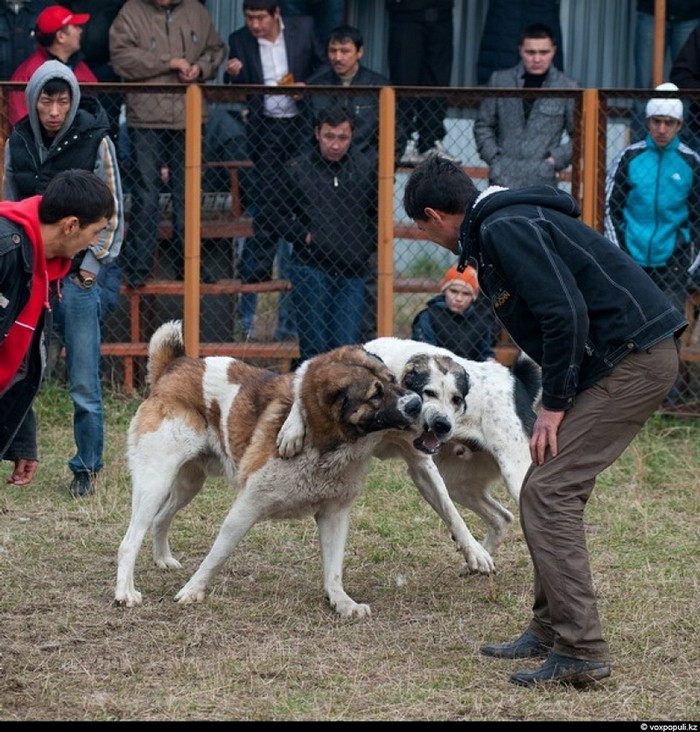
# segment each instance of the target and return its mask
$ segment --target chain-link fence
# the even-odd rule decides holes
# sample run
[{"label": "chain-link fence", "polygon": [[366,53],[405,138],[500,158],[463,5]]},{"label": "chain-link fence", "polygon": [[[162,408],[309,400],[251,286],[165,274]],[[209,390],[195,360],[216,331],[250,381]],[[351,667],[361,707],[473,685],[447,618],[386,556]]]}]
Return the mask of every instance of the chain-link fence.
[{"label": "chain-link fence", "polygon": [[[603,232],[606,212],[606,175],[623,149],[645,134],[644,106],[653,93],[637,91],[381,88],[373,87],[279,87],[272,96],[266,88],[206,85],[187,95],[187,130],[130,128],[123,94],[138,85],[84,86],[85,94],[96,94],[111,113],[126,199],[128,232],[120,262],[121,272],[104,278],[104,290],[122,285],[103,326],[104,377],[129,391],[143,384],[146,344],[153,330],[167,318],[184,317],[199,353],[230,353],[278,369],[290,368],[298,358],[314,348],[334,345],[333,337],[367,340],[377,334],[410,337],[416,316],[439,296],[442,275],[454,262],[454,256],[428,241],[406,216],[401,201],[410,171],[426,155],[438,152],[459,162],[483,191],[489,184],[488,146],[478,132],[479,109],[484,99],[520,101],[528,113],[553,118],[571,113],[571,120],[559,143],[569,147],[572,163],[563,166],[558,147],[556,164],[499,162],[504,173],[520,168],[537,183],[545,173],[582,203],[583,219]],[[699,400],[697,332],[687,334],[682,377],[675,400],[679,413],[693,413]],[[679,306],[685,308],[696,284],[685,269],[698,238],[694,188],[687,237],[682,243],[683,261],[671,263]],[[486,299],[478,299],[478,310],[498,358],[508,364],[518,351],[494,322]],[[700,116],[692,93],[680,92],[687,118],[680,139],[699,149]],[[140,87],[141,91],[166,105],[186,91],[181,87]],[[349,156],[337,155],[348,143],[341,110],[351,113],[353,128]],[[324,139],[316,126],[320,112],[330,116],[331,137]],[[672,183],[668,183],[663,201],[673,200]]]}]

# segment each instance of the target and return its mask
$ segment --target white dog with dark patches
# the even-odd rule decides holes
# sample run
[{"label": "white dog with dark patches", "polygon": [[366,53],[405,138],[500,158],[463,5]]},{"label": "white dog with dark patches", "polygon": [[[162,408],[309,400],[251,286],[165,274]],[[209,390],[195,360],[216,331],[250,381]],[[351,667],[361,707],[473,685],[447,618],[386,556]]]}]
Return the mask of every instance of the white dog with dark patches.
[{"label": "white dog with dark patches", "polygon": [[[406,461],[411,476],[421,494],[449,526],[453,537],[465,556],[467,572],[491,573],[495,567],[492,556],[513,523],[513,515],[491,495],[490,490],[501,479],[517,506],[523,480],[530,465],[529,441],[536,416],[534,409],[541,393],[540,369],[529,359],[519,358],[511,369],[496,363],[482,363],[464,359],[445,349],[412,340],[384,337],[365,343],[365,349],[381,358],[404,386],[417,392],[423,398],[423,413],[417,423],[418,430],[433,430],[432,441],[424,431],[416,441],[409,433],[385,433],[375,449],[375,456],[384,459],[401,457]],[[281,456],[292,456],[301,449],[305,438],[305,415],[302,401],[296,399],[277,439]],[[435,366],[440,363],[449,363],[464,370],[469,385],[465,408],[443,391],[444,369]],[[488,530],[480,545],[460,518],[456,520],[445,503],[445,496],[473,511],[485,521]]]},{"label": "white dog with dark patches", "polygon": [[266,519],[294,519],[313,514],[318,528],[326,595],[333,609],[344,618],[369,616],[369,605],[356,603],[343,589],[343,562],[351,507],[363,488],[370,461],[384,431],[399,432],[412,426],[421,411],[421,398],[398,383],[392,371],[360,346],[342,347],[307,361],[295,392],[305,413],[306,441],[294,459],[280,459],[275,439],[292,406],[292,374],[281,376],[226,357],[195,359],[185,357],[179,320],[161,326],[150,341],[148,369],[151,392],[131,421],[128,438],[128,459],[132,482],[132,511],[130,523],[119,549],[115,602],[129,607],[140,604],[142,599],[134,584],[134,564],[148,529],[152,533],[154,562],[161,568],[181,568],[169,547],[168,531],[175,514],[199,493],[208,475],[224,475],[241,489],[210,551],[192,577],[175,596],[181,604],[203,600],[209,582],[253,524]]}]

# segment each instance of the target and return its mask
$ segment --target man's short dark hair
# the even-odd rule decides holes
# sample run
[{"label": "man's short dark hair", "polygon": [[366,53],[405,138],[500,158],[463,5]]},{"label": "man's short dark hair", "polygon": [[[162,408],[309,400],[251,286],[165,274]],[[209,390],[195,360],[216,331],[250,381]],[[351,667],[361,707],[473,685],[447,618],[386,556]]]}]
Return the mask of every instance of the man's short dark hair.
[{"label": "man's short dark hair", "polygon": [[72,100],[72,88],[68,81],[60,77],[56,77],[48,80],[42,88],[41,92],[49,96],[53,96],[64,92],[68,92]]},{"label": "man's short dark hair", "polygon": [[535,23],[525,27],[521,33],[518,46],[522,46],[526,39],[550,39],[555,46],[556,43],[553,31],[548,25],[541,23]]},{"label": "man's short dark hair", "polygon": [[358,51],[362,48],[364,44],[362,35],[359,29],[353,26],[347,25],[340,25],[331,30],[328,38],[327,47],[332,42],[337,43],[341,43],[349,41],[353,43]]},{"label": "man's short dark hair", "polygon": [[271,0],[244,0],[242,8],[244,12],[247,11],[265,11],[274,16],[276,10],[279,9],[279,2]]},{"label": "man's short dark hair", "polygon": [[404,209],[410,218],[416,220],[426,220],[425,209],[429,207],[448,214],[465,214],[468,207],[472,205],[479,193],[470,177],[458,165],[438,155],[430,155],[415,168],[406,185],[404,196]]},{"label": "man's short dark hair", "polygon": [[35,40],[42,48],[48,48],[54,43],[58,30],[50,33],[41,33],[35,28],[34,36]]},{"label": "man's short dark hair", "polygon": [[49,224],[55,223],[68,216],[77,216],[81,228],[105,218],[109,220],[114,214],[115,206],[113,194],[105,182],[92,172],[82,169],[71,169],[59,173],[51,179],[43,194],[39,207],[39,218],[42,223]]},{"label": "man's short dark hair", "polygon": [[323,125],[326,124],[332,127],[337,127],[345,122],[349,123],[351,128],[354,130],[354,119],[352,114],[349,110],[342,106],[332,106],[320,110],[316,117],[316,127],[319,128]]}]

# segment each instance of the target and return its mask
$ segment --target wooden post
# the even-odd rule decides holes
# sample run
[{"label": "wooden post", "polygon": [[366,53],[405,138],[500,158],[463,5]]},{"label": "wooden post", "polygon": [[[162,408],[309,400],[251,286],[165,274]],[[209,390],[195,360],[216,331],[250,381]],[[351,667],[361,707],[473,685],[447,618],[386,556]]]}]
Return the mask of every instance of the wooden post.
[{"label": "wooden post", "polygon": [[[596,229],[596,214],[598,190],[597,182],[598,178],[598,118],[599,108],[598,91],[594,89],[585,89],[583,95],[583,148],[584,152],[583,173],[582,222]],[[578,161],[574,161],[575,166]]]},{"label": "wooden post", "polygon": [[395,168],[395,113],[396,95],[393,87],[382,87],[379,96],[379,135],[378,220],[378,258],[377,273],[378,283],[377,304],[378,308],[377,319],[377,335],[382,336],[393,336],[394,303],[393,282],[394,278],[393,263],[394,182]]},{"label": "wooden post", "polygon": [[655,87],[664,82],[665,40],[666,14],[666,0],[655,0],[654,17],[654,47],[653,86]]},{"label": "wooden post", "polygon": [[184,338],[185,350],[188,356],[195,357],[199,355],[200,310],[201,194],[202,126],[203,95],[200,85],[190,84],[187,89],[185,97],[186,109],[185,153],[185,193],[184,270],[185,274],[183,311],[184,315]]}]

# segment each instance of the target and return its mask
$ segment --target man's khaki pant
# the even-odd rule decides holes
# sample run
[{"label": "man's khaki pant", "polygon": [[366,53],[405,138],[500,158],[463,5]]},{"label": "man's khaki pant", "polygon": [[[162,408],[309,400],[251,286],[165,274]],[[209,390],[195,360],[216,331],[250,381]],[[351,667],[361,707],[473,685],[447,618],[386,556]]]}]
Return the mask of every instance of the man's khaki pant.
[{"label": "man's khaki pant", "polygon": [[668,338],[648,350],[627,355],[606,378],[577,396],[575,405],[567,412],[558,432],[558,456],[548,457],[543,465],[531,467],[525,479],[520,499],[520,521],[534,566],[534,594],[533,617],[528,629],[541,639],[553,642],[553,651],[564,656],[590,660],[609,660],[609,647],[603,638],[590,570],[583,520],[584,509],[594,487],[597,476],[617,459],[668,394],[678,373],[678,353],[674,338]]}]

